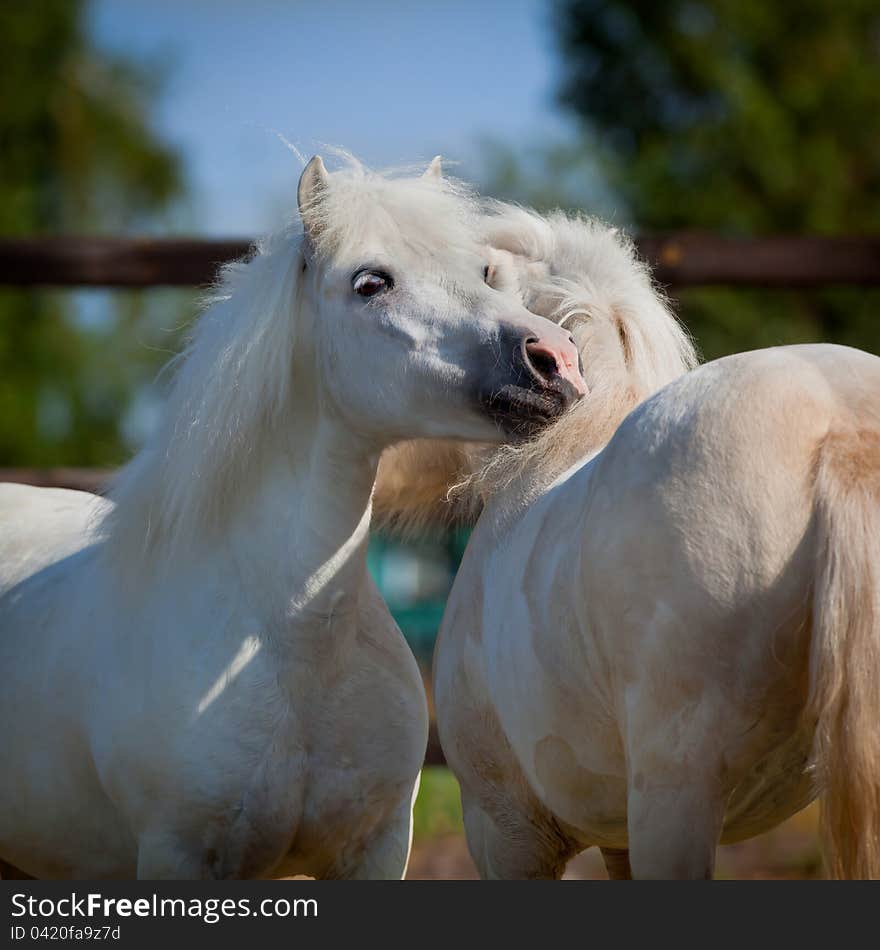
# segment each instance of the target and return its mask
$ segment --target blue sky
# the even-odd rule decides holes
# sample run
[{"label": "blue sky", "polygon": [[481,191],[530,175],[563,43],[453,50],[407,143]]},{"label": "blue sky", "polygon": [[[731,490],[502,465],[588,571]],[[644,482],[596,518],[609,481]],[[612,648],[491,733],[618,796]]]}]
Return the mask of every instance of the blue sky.
[{"label": "blue sky", "polygon": [[154,119],[158,132],[181,149],[192,191],[192,212],[186,227],[204,234],[251,234],[273,227],[291,210],[300,165],[275,134],[280,133],[306,155],[320,150],[323,143],[345,147],[375,167],[427,159],[439,152],[459,162],[459,174],[478,175],[481,140],[493,139],[516,146],[565,137],[570,126],[553,103],[558,65],[547,2],[532,0],[311,0],[93,0],[89,27],[101,46],[168,65],[169,78]]}]

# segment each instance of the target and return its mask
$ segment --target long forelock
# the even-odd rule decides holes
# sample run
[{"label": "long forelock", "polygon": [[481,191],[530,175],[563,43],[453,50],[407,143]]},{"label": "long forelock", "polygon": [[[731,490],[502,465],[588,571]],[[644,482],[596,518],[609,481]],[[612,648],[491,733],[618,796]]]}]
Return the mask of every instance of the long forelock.
[{"label": "long forelock", "polygon": [[371,171],[349,156],[346,166],[332,175],[331,183],[308,215],[314,226],[318,253],[326,258],[355,256],[368,242],[378,242],[392,254],[396,245],[401,245],[425,262],[454,275],[461,261],[473,255],[480,244],[482,205],[469,186],[455,178],[414,176],[410,167],[393,169],[382,172]]}]

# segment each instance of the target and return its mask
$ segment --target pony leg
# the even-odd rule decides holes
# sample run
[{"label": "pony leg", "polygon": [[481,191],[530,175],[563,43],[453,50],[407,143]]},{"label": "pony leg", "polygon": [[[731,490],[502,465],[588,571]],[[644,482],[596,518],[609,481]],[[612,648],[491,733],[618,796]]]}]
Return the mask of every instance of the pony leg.
[{"label": "pony leg", "polygon": [[629,857],[629,851],[626,849],[608,848],[602,847],[601,850],[607,873],[610,880],[632,880],[632,875]]},{"label": "pony leg", "polygon": [[481,878],[487,880],[560,879],[571,850],[554,839],[552,833],[543,836],[532,822],[514,812],[505,814],[503,828],[477,804],[468,800],[463,793],[462,797],[465,828],[468,846]]},{"label": "pony leg", "polygon": [[715,853],[721,830],[725,803],[711,790],[696,784],[682,781],[631,788],[628,797],[628,823],[629,853],[633,878],[638,879],[710,879],[714,872]]}]

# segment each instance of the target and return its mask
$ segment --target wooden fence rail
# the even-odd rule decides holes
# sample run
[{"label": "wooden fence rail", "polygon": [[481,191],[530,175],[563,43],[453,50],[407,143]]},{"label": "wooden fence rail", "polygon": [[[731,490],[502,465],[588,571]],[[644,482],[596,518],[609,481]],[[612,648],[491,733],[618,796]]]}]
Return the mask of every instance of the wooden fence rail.
[{"label": "wooden fence rail", "polygon": [[[713,285],[806,288],[835,285],[880,286],[880,236],[777,236],[753,238],[728,238],[706,233],[684,232],[644,236],[637,239],[640,251],[651,264],[658,280],[672,288]],[[64,236],[60,237],[0,238],[0,286],[31,287],[93,287],[146,288],[160,286],[197,286],[211,283],[220,265],[245,255],[251,246],[250,239],[210,240]],[[108,472],[68,468],[60,469],[0,469],[0,480],[100,491],[108,478]]]},{"label": "wooden fence rail", "polygon": [[57,487],[91,492],[100,494],[105,491],[112,474],[109,470],[99,469],[61,467],[57,468],[0,468],[0,482],[12,482],[44,487]]},{"label": "wooden fence rail", "polygon": [[[637,241],[641,252],[654,268],[658,281],[673,288],[713,285],[806,288],[840,284],[880,287],[880,237],[826,237],[780,236],[740,239],[702,233],[684,232],[675,234],[642,236]],[[0,285],[72,287],[95,286],[139,288],[158,286],[196,286],[210,283],[219,265],[246,254],[251,242],[246,239],[214,240],[131,238],[61,237],[53,238],[0,238]]]}]

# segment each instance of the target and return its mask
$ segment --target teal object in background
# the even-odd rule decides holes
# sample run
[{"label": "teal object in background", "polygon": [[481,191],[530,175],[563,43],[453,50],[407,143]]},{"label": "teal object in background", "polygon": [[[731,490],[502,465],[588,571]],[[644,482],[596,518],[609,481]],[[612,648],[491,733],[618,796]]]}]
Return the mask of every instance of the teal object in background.
[{"label": "teal object in background", "polygon": [[457,529],[443,532],[435,531],[415,541],[405,541],[381,534],[372,536],[368,550],[368,567],[388,606],[420,663],[425,669],[429,667],[436,637],[447,598],[470,533],[469,529]]}]

